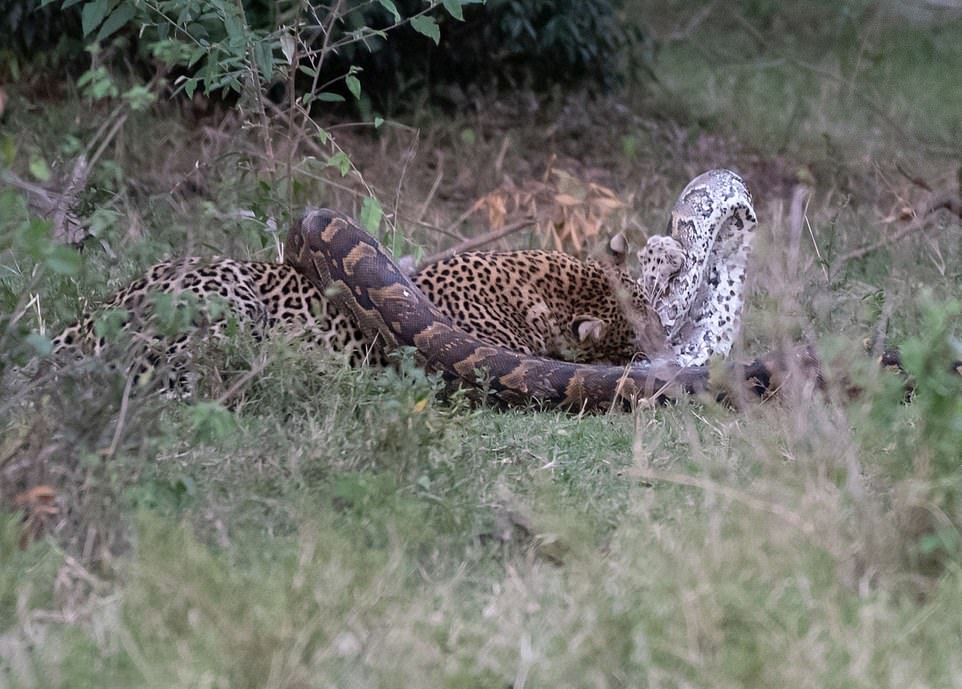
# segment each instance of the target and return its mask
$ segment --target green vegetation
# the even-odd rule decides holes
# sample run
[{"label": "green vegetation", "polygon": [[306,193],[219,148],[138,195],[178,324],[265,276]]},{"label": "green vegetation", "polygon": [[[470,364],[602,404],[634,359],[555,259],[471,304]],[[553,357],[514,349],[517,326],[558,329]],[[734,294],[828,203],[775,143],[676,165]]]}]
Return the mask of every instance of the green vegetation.
[{"label": "green vegetation", "polygon": [[[260,99],[271,85],[249,78],[257,56],[242,51],[236,102],[185,94],[124,67],[116,44],[63,81],[24,66],[7,86],[0,141],[0,687],[768,687],[943,687],[962,683],[962,536],[962,384],[944,369],[960,352],[958,332],[962,231],[958,217],[940,210],[901,239],[893,239],[934,196],[960,194],[959,18],[893,17],[889,3],[668,3],[636,1],[616,7],[626,33],[648,38],[619,48],[618,60],[651,73],[593,97],[570,85],[539,96],[519,86],[442,111],[425,85],[411,86],[409,114],[350,122],[347,114]],[[534,229],[509,235],[495,246],[551,246],[559,193],[584,199],[591,184],[609,189],[625,205],[604,220],[636,242],[661,227],[674,196],[694,173],[721,164],[741,171],[753,189],[762,225],[740,356],[759,354],[787,341],[816,343],[830,383],[825,393],[787,384],[779,398],[736,411],[702,400],[595,416],[477,407],[404,360],[396,371],[349,370],[335,357],[245,335],[196,359],[201,392],[191,401],[133,394],[123,376],[94,361],[51,375],[36,364],[56,328],[163,257],[198,253],[273,260],[291,215],[308,203],[354,212],[397,253],[429,254],[538,209]],[[919,389],[906,405],[900,381],[879,374],[860,341],[881,336],[900,344]],[[570,213],[566,248],[601,241]],[[367,94],[367,74],[340,71],[345,96],[366,112],[345,78],[353,75]],[[889,238],[889,243],[857,256],[852,250]]]}]

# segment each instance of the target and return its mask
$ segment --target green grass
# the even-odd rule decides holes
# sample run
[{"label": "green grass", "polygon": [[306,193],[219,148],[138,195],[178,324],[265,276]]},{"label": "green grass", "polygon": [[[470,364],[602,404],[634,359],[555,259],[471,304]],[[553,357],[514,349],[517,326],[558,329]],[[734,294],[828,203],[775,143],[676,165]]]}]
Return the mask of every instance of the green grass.
[{"label": "green grass", "polygon": [[[408,367],[401,376],[349,370],[280,351],[234,414],[201,404],[148,403],[132,412],[118,454],[106,463],[85,452],[82,436],[67,447],[54,444],[50,467],[65,470],[79,452],[81,538],[112,548],[115,558],[65,566],[50,540],[19,552],[17,520],[5,520],[1,595],[6,680],[14,686],[404,686],[795,686],[900,686],[906,676],[940,687],[957,677],[959,574],[954,543],[925,545],[937,531],[924,518],[936,483],[950,490],[958,441],[958,392],[923,393],[913,406],[902,404],[900,391],[879,389],[854,405],[806,398],[735,412],[695,403],[603,416],[487,410],[431,400],[432,382]],[[928,481],[916,458],[924,446],[932,449]],[[83,552],[82,543],[66,539],[67,552]]]},{"label": "green grass", "polygon": [[[581,419],[556,413],[493,412],[440,404],[416,405],[425,389],[399,379],[388,384],[370,372],[331,372],[338,393],[314,403],[307,394],[275,414],[255,407],[233,415],[234,426],[206,438],[183,434],[195,422],[196,406],[165,407],[155,425],[155,452],[122,453],[110,463],[110,476],[87,482],[88,500],[119,505],[132,546],[114,565],[111,583],[82,608],[80,624],[39,624],[32,616],[66,604],[45,594],[23,606],[2,595],[7,646],[21,651],[6,673],[13,686],[183,686],[510,686],[898,686],[907,676],[941,687],[957,676],[959,569],[951,564],[920,586],[918,570],[892,548],[914,549],[910,535],[899,535],[915,477],[897,475],[906,460],[895,438],[917,421],[914,409],[883,393],[857,406],[775,404],[740,414],[697,404]],[[17,552],[15,523],[6,522],[6,591],[49,591],[59,559],[48,542]],[[261,395],[300,383],[290,367],[268,372]],[[889,432],[864,433],[880,410],[892,419]]]},{"label": "green grass", "polygon": [[[958,136],[962,126],[962,96],[950,76],[962,68],[962,49],[957,41],[960,20],[923,28],[891,18],[844,21],[836,31],[824,26],[806,35],[794,22],[811,22],[811,17],[788,17],[782,31],[746,30],[744,25],[732,23],[730,17],[714,16],[718,26],[697,36],[697,40],[667,44],[659,57],[657,73],[663,78],[663,87],[690,118],[712,129],[733,132],[739,140],[769,154],[787,153],[797,158],[834,157],[833,146],[847,157],[893,153],[914,160],[921,150],[947,156],[958,154]],[[804,6],[793,10],[805,14]]]},{"label": "green grass", "polygon": [[[958,139],[961,104],[952,78],[962,60],[950,26],[894,30],[888,23],[846,20],[792,33],[776,47],[756,45],[741,24],[717,16],[691,42],[666,45],[655,67],[663,86],[591,102],[578,95],[526,117],[423,113],[419,155],[405,167],[411,132],[385,127],[377,137],[340,135],[387,209],[401,187],[400,210],[420,207],[441,175],[427,218],[443,227],[501,179],[539,179],[552,154],[575,158],[632,203],[626,228],[661,228],[673,197],[693,170],[726,163],[744,171],[754,189],[762,223],[741,353],[753,356],[785,340],[815,339],[832,383],[824,394],[787,387],[779,398],[735,412],[705,400],[592,416],[473,406],[409,364],[387,372],[346,370],[337,359],[243,338],[198,360],[202,390],[192,402],[134,395],[124,403],[124,381],[95,365],[29,384],[10,372],[36,345],[25,333],[62,323],[160,258],[189,251],[272,258],[272,239],[258,223],[227,218],[238,207],[283,214],[287,197],[245,136],[220,148],[167,105],[139,117],[135,137],[114,143],[86,194],[116,261],[89,242],[74,272],[8,194],[0,199],[0,290],[5,374],[0,415],[0,688],[17,687],[820,687],[954,686],[962,682],[960,597],[962,392],[943,367],[957,352],[960,231],[958,221],[942,216],[929,231],[827,273],[834,256],[899,228],[885,218],[926,196],[893,169],[896,161],[950,190],[958,164],[935,149]],[[6,162],[25,177],[33,156],[58,164],[98,125],[76,115],[89,106],[67,99],[10,110],[0,135],[15,155]],[[908,405],[899,381],[878,376],[859,341],[879,330],[900,343],[920,388]],[[14,495],[41,484],[56,488],[58,514],[25,551]],[[357,210],[350,179],[299,177],[295,201]],[[802,182],[814,188],[796,259],[788,258],[791,189]],[[806,11],[744,2],[752,26],[803,24]],[[215,401],[265,355],[266,367],[227,401]],[[400,233],[433,250],[438,236],[404,221]],[[862,96],[870,97],[913,138],[903,142]],[[718,53],[732,35],[751,51]],[[853,402],[846,391],[855,384],[865,391]]]}]

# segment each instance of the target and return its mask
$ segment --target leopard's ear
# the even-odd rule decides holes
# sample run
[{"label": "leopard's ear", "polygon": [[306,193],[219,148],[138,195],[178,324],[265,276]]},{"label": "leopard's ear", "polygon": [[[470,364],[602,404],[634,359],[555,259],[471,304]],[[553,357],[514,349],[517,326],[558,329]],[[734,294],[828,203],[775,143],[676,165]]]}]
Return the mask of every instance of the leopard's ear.
[{"label": "leopard's ear", "polygon": [[622,266],[626,265],[628,249],[627,241],[623,233],[619,232],[611,237],[608,243],[608,255],[613,264],[617,266]]},{"label": "leopard's ear", "polygon": [[584,314],[573,317],[570,323],[570,327],[572,334],[576,336],[579,342],[584,342],[590,338],[594,341],[599,341],[604,337],[607,325],[604,321],[590,315]]}]

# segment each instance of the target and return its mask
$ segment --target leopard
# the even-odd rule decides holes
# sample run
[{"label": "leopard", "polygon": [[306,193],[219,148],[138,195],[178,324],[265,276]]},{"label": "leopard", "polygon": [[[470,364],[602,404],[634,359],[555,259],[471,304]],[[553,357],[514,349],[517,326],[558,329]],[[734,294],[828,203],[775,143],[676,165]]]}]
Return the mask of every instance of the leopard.
[{"label": "leopard", "polygon": [[[352,313],[339,310],[330,299],[298,270],[287,263],[195,256],[167,260],[150,267],[146,273],[61,330],[52,340],[53,359],[61,361],[93,356],[119,358],[127,373],[146,378],[163,371],[162,387],[191,391],[186,373],[198,344],[228,341],[235,329],[244,328],[258,340],[284,338],[324,351],[340,353],[353,366],[388,366],[393,362],[386,349],[364,333]],[[644,284],[626,268],[624,238],[616,234],[609,243],[606,257],[583,259],[558,251],[530,250],[465,252],[424,266],[412,276],[412,283],[459,326],[489,344],[526,354],[583,363],[603,362],[617,364],[650,357],[665,349],[665,334],[658,318],[648,307]],[[184,315],[187,327],[170,328],[171,313]]]}]

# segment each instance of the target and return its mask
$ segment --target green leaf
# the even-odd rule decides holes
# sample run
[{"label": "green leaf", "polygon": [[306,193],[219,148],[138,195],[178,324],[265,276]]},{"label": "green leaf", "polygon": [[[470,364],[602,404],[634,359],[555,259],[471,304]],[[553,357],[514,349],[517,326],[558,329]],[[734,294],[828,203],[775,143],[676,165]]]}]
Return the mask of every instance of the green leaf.
[{"label": "green leaf", "polygon": [[136,10],[135,5],[126,1],[115,8],[104,22],[99,31],[95,40],[100,41],[110,36],[129,22],[134,17]]},{"label": "green leaf", "polygon": [[316,135],[321,145],[326,145],[330,138],[330,134],[323,128],[319,128]]},{"label": "green leaf", "polygon": [[49,168],[45,160],[39,157],[34,157],[30,159],[29,170],[32,176],[39,181],[44,182],[49,181],[51,174]]},{"label": "green leaf", "polygon": [[187,64],[188,67],[193,67],[196,63],[208,53],[207,49],[200,46],[196,46],[191,52]]},{"label": "green leaf", "polygon": [[344,102],[345,98],[339,94],[334,93],[330,92],[321,92],[315,95],[315,99],[324,102]]},{"label": "green leaf", "polygon": [[380,128],[383,124],[384,123],[384,119],[383,118],[379,116],[375,116],[374,118],[374,122],[373,122],[375,129],[376,129]]},{"label": "green leaf", "polygon": [[436,45],[440,42],[440,30],[434,18],[425,15],[421,15],[411,19],[410,23],[412,28],[419,33],[426,36],[434,41]]},{"label": "green leaf", "polygon": [[133,111],[137,112],[146,110],[152,104],[156,101],[156,96],[149,89],[146,85],[139,85],[131,88],[122,94],[123,100],[128,103]]},{"label": "green leaf", "polygon": [[[210,38],[208,30],[203,24],[196,22],[190,22],[187,26],[187,34],[197,41],[203,48],[210,48],[209,39]],[[183,21],[187,21],[188,17],[185,16]]]},{"label": "green leaf", "polygon": [[394,17],[395,22],[400,22],[401,16],[397,8],[392,0],[378,0],[381,5],[391,13]]},{"label": "green leaf", "polygon": [[246,36],[243,23],[234,12],[228,10],[224,16],[224,28],[227,34],[229,46],[243,46],[245,42]]},{"label": "green leaf", "polygon": [[255,61],[264,81],[270,81],[273,73],[273,54],[271,45],[268,41],[265,40],[254,43],[253,50]]},{"label": "green leaf", "polygon": [[463,11],[459,0],[442,0],[442,3],[445,9],[451,16],[460,21],[464,21]]},{"label": "green leaf", "polygon": [[361,90],[361,84],[358,78],[350,75],[346,77],[346,85],[348,89],[356,99],[360,100]]},{"label": "green leaf", "polygon": [[362,203],[360,214],[360,222],[363,228],[370,234],[374,234],[378,231],[383,215],[383,210],[381,205],[378,200],[372,197],[365,197]]},{"label": "green leaf", "polygon": [[76,84],[83,89],[84,96],[97,100],[107,97],[114,97],[119,95],[119,91],[106,67],[101,66],[87,70],[81,75]]},{"label": "green leaf", "polygon": [[344,151],[338,151],[328,159],[327,164],[329,166],[338,168],[339,172],[342,177],[346,176],[350,170],[351,165],[350,160]]},{"label": "green leaf", "polygon": [[82,30],[85,37],[100,25],[106,15],[108,8],[107,0],[93,0],[84,5],[81,16],[82,22]]}]

